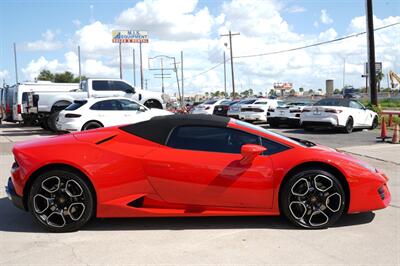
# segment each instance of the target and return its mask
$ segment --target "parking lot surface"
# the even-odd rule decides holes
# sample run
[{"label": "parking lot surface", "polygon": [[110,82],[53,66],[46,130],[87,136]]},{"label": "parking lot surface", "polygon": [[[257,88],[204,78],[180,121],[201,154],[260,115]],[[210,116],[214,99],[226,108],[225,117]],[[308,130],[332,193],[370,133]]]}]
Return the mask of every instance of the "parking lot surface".
[{"label": "parking lot surface", "polygon": [[[79,232],[60,234],[46,233],[34,222],[30,215],[14,207],[6,197],[3,188],[0,192],[0,265],[21,264],[157,264],[300,264],[328,265],[332,264],[389,265],[400,265],[400,145],[384,144],[377,144],[375,138],[379,135],[379,131],[360,131],[349,134],[326,132],[316,132],[306,133],[300,129],[282,128],[273,131],[294,137],[306,139],[342,150],[362,159],[385,172],[390,178],[389,185],[392,195],[392,203],[388,208],[378,211],[344,216],[336,226],[323,230],[304,230],[295,228],[280,217],[223,217],[201,218],[151,218],[129,219],[96,219]],[[11,150],[14,143],[25,140],[46,137],[52,134],[35,127],[23,127],[12,124],[2,124],[0,128],[0,183],[5,185],[13,159]]]}]

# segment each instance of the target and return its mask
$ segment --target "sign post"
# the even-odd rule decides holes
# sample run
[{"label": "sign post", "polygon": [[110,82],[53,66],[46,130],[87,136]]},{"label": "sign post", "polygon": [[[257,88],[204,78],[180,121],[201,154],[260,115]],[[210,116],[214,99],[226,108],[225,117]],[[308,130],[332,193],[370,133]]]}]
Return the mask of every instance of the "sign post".
[{"label": "sign post", "polygon": [[[148,43],[149,41],[148,35],[147,31],[131,30],[113,30],[112,33],[112,42],[115,43],[119,43],[120,45],[123,43],[139,43],[140,45],[140,62],[141,82],[141,88],[143,91],[143,75],[142,54],[142,43]],[[121,48],[120,50],[120,75],[122,79],[122,63]]]}]

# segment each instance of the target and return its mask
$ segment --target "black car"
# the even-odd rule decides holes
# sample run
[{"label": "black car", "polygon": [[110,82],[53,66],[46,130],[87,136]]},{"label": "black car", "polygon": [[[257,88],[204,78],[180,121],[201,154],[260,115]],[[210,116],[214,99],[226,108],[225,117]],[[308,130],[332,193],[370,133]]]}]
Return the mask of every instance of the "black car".
[{"label": "black car", "polygon": [[213,115],[223,116],[227,116],[227,112],[228,112],[230,106],[239,102],[241,100],[233,100],[231,101],[222,101],[220,105],[216,105],[213,112]]}]

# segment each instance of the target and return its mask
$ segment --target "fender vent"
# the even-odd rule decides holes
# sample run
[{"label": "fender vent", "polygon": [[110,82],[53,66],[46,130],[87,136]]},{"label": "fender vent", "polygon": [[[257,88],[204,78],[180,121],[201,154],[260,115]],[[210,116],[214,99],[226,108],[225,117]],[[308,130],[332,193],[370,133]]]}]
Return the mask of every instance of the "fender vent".
[{"label": "fender vent", "polygon": [[144,196],[141,197],[135,200],[128,203],[127,205],[131,207],[140,208],[143,206],[144,200]]},{"label": "fender vent", "polygon": [[112,135],[114,136],[111,136],[97,142],[96,141],[96,145],[98,145],[106,142],[114,138],[116,135]]}]

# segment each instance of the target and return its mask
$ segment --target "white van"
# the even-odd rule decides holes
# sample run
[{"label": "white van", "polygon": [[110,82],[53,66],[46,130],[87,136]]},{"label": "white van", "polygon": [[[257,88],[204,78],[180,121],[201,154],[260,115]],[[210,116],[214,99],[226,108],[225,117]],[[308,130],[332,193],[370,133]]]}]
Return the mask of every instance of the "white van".
[{"label": "white van", "polygon": [[13,88],[13,100],[12,111],[13,115],[12,117],[12,121],[19,122],[23,121],[22,114],[26,112],[23,103],[23,99],[28,97],[28,92],[55,92],[59,91],[61,92],[79,90],[79,83],[55,83],[48,81],[38,81],[36,82],[27,82],[20,84],[15,85],[9,88]]}]

